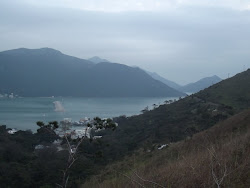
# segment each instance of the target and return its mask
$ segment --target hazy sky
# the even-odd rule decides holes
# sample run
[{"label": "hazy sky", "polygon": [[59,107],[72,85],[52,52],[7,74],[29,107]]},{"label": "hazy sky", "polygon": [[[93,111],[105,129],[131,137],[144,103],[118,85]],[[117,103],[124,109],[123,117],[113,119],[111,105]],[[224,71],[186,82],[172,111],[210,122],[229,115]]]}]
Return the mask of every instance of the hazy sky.
[{"label": "hazy sky", "polygon": [[156,72],[168,79],[184,84],[195,81],[203,77],[215,75],[225,78],[243,70],[250,67],[250,0],[5,0],[4,0],[0,0],[0,51],[22,47],[29,48],[35,48],[48,47],[56,49],[66,54],[82,58],[89,58],[93,56],[98,56],[116,62],[133,66],[138,66],[152,72]]}]

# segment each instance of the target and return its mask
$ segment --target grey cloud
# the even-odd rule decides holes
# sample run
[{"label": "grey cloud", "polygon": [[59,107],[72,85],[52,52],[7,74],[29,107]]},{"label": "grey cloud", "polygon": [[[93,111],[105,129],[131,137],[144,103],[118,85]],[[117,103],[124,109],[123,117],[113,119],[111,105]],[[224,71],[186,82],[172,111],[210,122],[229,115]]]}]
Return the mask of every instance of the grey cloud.
[{"label": "grey cloud", "polygon": [[218,76],[226,77],[229,72],[232,74],[242,70],[243,65],[250,68],[249,57],[250,45],[248,41],[248,37],[250,32],[250,11],[239,11],[222,8],[188,7],[183,7],[175,11],[165,12],[125,12],[115,13],[84,11],[69,9],[45,7],[39,7],[20,3],[16,6],[14,3],[0,2],[0,17],[5,19],[0,19],[0,50],[4,50],[21,47],[33,48],[46,47],[44,46],[55,48],[67,54],[79,57],[86,58],[97,55],[109,60],[130,65],[136,65],[151,71],[155,71],[169,79],[182,83],[194,81],[202,77],[218,74]]}]

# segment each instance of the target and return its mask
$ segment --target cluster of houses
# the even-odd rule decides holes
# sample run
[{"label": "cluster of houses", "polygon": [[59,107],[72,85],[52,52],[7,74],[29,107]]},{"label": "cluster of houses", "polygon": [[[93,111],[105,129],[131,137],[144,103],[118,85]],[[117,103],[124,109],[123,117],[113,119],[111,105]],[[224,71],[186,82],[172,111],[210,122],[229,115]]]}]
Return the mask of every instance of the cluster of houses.
[{"label": "cluster of houses", "polygon": [[[60,137],[69,136],[72,138],[70,139],[75,139],[85,137],[95,139],[103,137],[101,136],[92,136],[92,133],[101,131],[103,129],[98,128],[95,124],[95,121],[96,120],[85,117],[86,118],[81,119],[78,121],[72,121],[71,118],[64,118],[64,120],[60,122],[60,126],[56,131],[56,135],[57,133]],[[104,124],[107,119],[105,118],[103,120]],[[116,126],[119,126],[117,125],[119,124],[115,123]]]},{"label": "cluster of houses", "polygon": [[[60,122],[59,128],[55,129],[55,132],[58,136],[62,138],[66,136],[69,137],[69,135],[71,139],[76,139],[80,138],[80,139],[84,137],[94,139],[98,139],[102,137],[103,136],[91,136],[95,134],[92,133],[98,132],[103,129],[98,128],[98,127],[95,120],[94,119],[86,118],[80,119],[80,121],[72,121],[71,118],[63,118],[65,119]],[[53,141],[55,142],[51,145],[57,148],[58,152],[59,151],[63,149],[61,145],[62,139],[58,139],[60,140]],[[40,150],[51,146],[47,146],[39,144],[35,146],[35,150]],[[15,129],[11,129],[7,131],[10,134],[14,134],[18,131]],[[102,121],[104,124],[108,122],[107,119],[102,119]],[[115,126],[118,126],[117,122],[116,124],[115,122]]]},{"label": "cluster of houses", "polygon": [[85,136],[89,138],[90,138],[90,131],[92,131],[88,128],[88,124],[92,122],[91,121],[89,118],[80,119],[80,121],[72,121],[71,118],[64,118],[64,120],[60,121],[60,126],[57,130],[56,128],[56,134],[60,136],[60,137],[69,136],[73,139],[81,138]]}]

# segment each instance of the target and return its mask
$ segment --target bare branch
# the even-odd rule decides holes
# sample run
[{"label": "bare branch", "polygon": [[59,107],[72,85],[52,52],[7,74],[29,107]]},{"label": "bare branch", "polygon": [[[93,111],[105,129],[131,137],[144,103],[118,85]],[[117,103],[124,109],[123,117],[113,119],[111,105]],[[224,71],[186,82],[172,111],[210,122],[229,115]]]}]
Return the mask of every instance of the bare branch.
[{"label": "bare branch", "polygon": [[63,186],[59,184],[56,183],[56,185],[63,188]]},{"label": "bare branch", "polygon": [[226,163],[224,166],[223,173],[221,178],[219,178],[219,174],[216,175],[215,171],[214,170],[215,166],[214,168],[214,163],[217,163],[219,167],[222,167],[222,163],[221,165],[220,161],[216,155],[216,152],[214,148],[212,147],[211,151],[208,147],[207,150],[208,150],[211,157],[211,173],[214,181],[217,186],[217,188],[220,188],[220,186],[222,183],[224,179],[228,174],[227,173],[227,168]]},{"label": "bare branch", "polygon": [[148,180],[144,179],[137,174],[136,172],[131,169],[134,174],[141,180],[145,182],[147,182],[155,185],[162,188],[167,188],[155,182]]},{"label": "bare branch", "polygon": [[134,182],[140,186],[144,188],[146,188],[146,187],[137,181],[133,179],[127,175],[116,171],[118,173],[124,176],[130,180],[132,181],[130,182]]}]

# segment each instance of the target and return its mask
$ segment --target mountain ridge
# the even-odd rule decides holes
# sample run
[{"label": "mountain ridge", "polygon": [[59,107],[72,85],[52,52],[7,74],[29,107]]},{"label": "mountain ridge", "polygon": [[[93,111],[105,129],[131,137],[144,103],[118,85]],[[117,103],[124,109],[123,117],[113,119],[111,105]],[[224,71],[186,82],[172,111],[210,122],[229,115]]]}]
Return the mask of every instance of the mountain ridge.
[{"label": "mountain ridge", "polygon": [[92,57],[88,59],[87,60],[92,62],[96,64],[103,62],[107,62],[112,63],[106,59],[103,59],[97,56],[93,56],[95,57]]},{"label": "mountain ridge", "polygon": [[170,87],[175,88],[173,89],[180,90],[178,89],[182,87],[182,86],[173,81],[167,79],[154,72],[146,71],[151,77],[162,82],[163,83],[169,86]]},{"label": "mountain ridge", "polygon": [[142,71],[125,65],[114,63],[100,63],[96,64],[86,60],[66,55],[56,50],[50,48],[34,49],[36,50],[22,48],[20,49],[11,50],[0,52],[0,93],[14,93],[20,96],[29,96],[33,97],[50,96],[65,96],[88,97],[165,97],[176,96],[174,97],[184,96],[185,94],[169,87],[160,82],[153,79],[148,75]]}]

